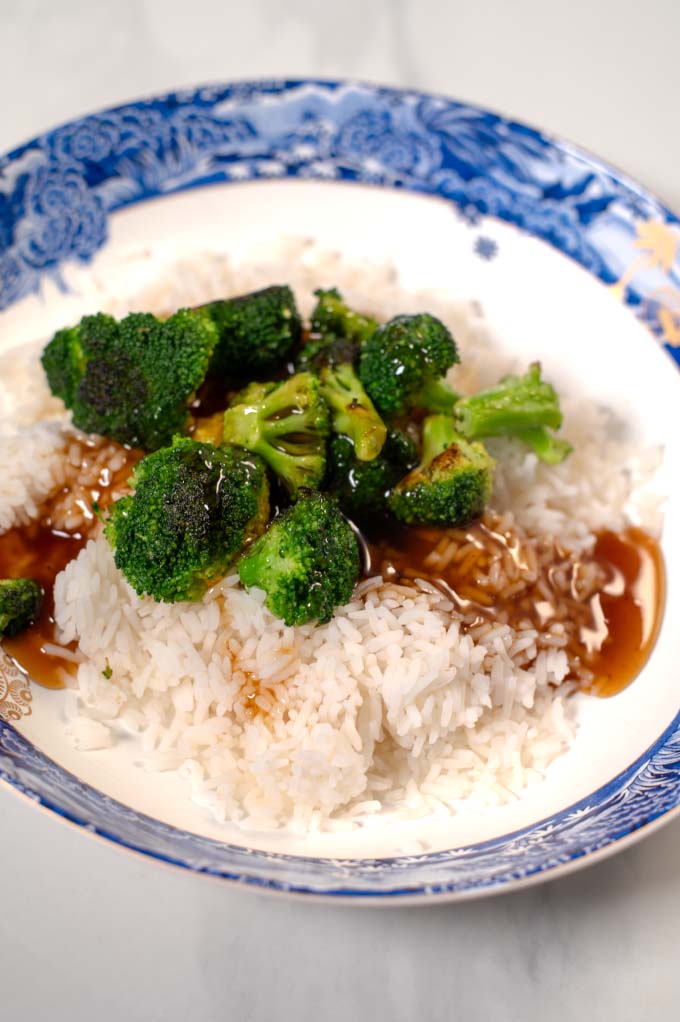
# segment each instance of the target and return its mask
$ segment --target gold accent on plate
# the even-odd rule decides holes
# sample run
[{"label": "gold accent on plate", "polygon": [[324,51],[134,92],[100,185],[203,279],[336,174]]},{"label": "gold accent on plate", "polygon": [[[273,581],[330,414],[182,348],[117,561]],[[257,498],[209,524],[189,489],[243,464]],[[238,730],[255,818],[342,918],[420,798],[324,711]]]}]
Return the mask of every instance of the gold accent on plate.
[{"label": "gold accent on plate", "polygon": [[21,672],[0,646],[0,720],[7,722],[15,722],[32,713],[32,694],[30,690],[30,682],[27,676]]},{"label": "gold accent on plate", "polygon": [[[633,246],[640,252],[619,279],[610,289],[614,296],[620,300],[624,300],[626,289],[640,272],[655,270],[666,276],[670,273],[680,255],[680,233],[662,221],[646,220],[639,223],[636,228],[637,236]],[[656,316],[664,343],[674,348],[680,347],[680,289],[669,283],[650,292],[646,299],[658,305]]]}]

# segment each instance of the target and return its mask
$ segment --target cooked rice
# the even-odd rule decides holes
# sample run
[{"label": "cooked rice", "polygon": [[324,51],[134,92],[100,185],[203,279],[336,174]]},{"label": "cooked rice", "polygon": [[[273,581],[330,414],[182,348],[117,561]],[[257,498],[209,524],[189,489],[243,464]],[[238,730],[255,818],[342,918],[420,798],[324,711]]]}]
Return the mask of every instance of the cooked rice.
[{"label": "cooked rice", "polygon": [[13,431],[0,432],[0,534],[15,525],[25,524],[39,516],[43,503],[64,484],[66,468],[64,455],[65,440],[61,424],[51,422],[39,422]]},{"label": "cooked rice", "polygon": [[[116,569],[107,542],[96,536],[56,579],[55,600],[60,642],[76,641],[83,658],[68,694],[69,734],[77,748],[91,750],[113,745],[125,732],[140,735],[148,770],[178,770],[196,802],[220,820],[236,820],[249,827],[288,827],[302,831],[356,826],[382,811],[407,817],[454,811],[460,799],[495,805],[515,797],[570,745],[576,730],[576,701],[570,698],[569,630],[565,620],[539,630],[531,620],[465,622],[443,591],[422,578],[403,585],[379,578],[362,581],[350,602],[325,626],[286,627],[264,608],[262,592],[244,593],[233,576],[212,589],[200,604],[164,605],[136,595]],[[656,468],[657,455],[635,453],[610,415],[587,403],[564,400],[564,434],[575,443],[575,454],[562,465],[548,468],[513,441],[493,441],[498,467],[493,503],[505,529],[524,535],[530,574],[541,558],[531,538],[555,537],[568,552],[592,548],[597,529],[620,529],[635,512],[632,501]],[[450,303],[440,294],[405,294],[391,268],[352,265],[307,243],[290,242],[272,260],[240,266],[213,254],[182,262],[129,300],[111,302],[109,310],[119,315],[134,307],[165,311],[276,282],[290,281],[306,314],[314,287],[337,284],[354,304],[382,317],[426,308],[449,324],[460,345],[464,365],[455,374],[457,388],[474,389],[513,367],[489,356],[492,340],[476,303]],[[41,501],[50,496],[70,528],[113,448],[91,449],[85,437],[74,439],[43,383],[35,352],[1,367],[3,406],[14,423],[0,445],[0,531],[39,514]],[[523,594],[528,582],[501,559],[485,565],[487,591]],[[459,536],[433,549],[433,570],[457,559],[467,571],[476,568],[469,542]],[[656,528],[647,501],[645,524]]]},{"label": "cooked rice", "polygon": [[[61,642],[76,640],[87,661],[78,669],[79,717],[100,716],[104,700],[111,718],[143,732],[147,764],[156,770],[183,766],[192,783],[193,797],[221,819],[236,819],[261,828],[288,822],[304,828],[361,800],[427,812],[432,797],[449,802],[483,789],[494,802],[519,792],[569,742],[574,730],[563,699],[550,691],[567,675],[568,663],[564,650],[540,648],[534,628],[516,632],[507,625],[488,625],[464,635],[449,601],[425,585],[417,589],[371,580],[359,586],[353,600],[325,626],[287,627],[264,608],[262,593],[245,594],[234,575],[213,589],[200,604],[161,605],[137,596],[115,568],[107,541],[94,539],[56,580],[55,595]],[[87,741],[109,744],[112,736],[101,726]]]}]

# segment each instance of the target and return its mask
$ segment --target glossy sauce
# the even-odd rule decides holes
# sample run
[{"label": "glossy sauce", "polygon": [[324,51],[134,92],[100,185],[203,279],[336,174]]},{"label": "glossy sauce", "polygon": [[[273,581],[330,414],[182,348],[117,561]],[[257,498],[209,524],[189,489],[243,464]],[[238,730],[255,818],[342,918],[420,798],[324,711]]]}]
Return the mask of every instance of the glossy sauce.
[{"label": "glossy sauce", "polygon": [[79,533],[72,535],[52,531],[51,526],[35,523],[12,529],[0,536],[0,577],[32,577],[44,587],[44,597],[39,618],[33,626],[15,637],[3,639],[3,647],[30,676],[35,681],[48,688],[61,688],[65,684],[60,671],[73,669],[70,661],[43,653],[43,645],[55,642],[53,587],[55,577],[80,551],[87,540]]},{"label": "glossy sauce", "polygon": [[[589,688],[600,696],[610,696],[626,687],[644,666],[654,645],[663,611],[665,583],[662,557],[657,543],[642,531],[632,528],[621,534],[600,533],[594,552],[576,561],[573,567],[574,578],[587,560],[602,569],[604,582],[586,604],[579,605],[585,616],[580,624],[578,657],[593,676]],[[426,562],[438,541],[438,530],[382,524],[363,531],[360,537],[368,560],[364,574],[381,573],[396,580],[422,578],[441,586],[473,624],[502,616],[515,626],[529,613],[538,627],[546,623],[545,599],[537,599],[530,588],[523,599],[492,597],[468,577],[470,555],[436,573]],[[53,530],[48,517],[42,522],[15,528],[0,536],[0,577],[32,576],[44,586],[45,596],[39,620],[21,635],[2,641],[7,652],[39,683],[50,688],[63,687],[63,670],[74,670],[72,662],[42,652],[45,644],[55,642],[52,593],[54,578],[80,551],[89,537],[85,530],[71,535]],[[507,538],[476,524],[468,533],[479,548],[504,545],[511,556],[516,556]],[[254,679],[249,678],[245,694],[249,717],[260,712],[255,699],[259,691]],[[556,590],[555,603],[562,598]]]},{"label": "glossy sauce", "polygon": [[639,529],[630,529],[622,534],[606,532],[599,534],[593,557],[608,572],[610,577],[599,599],[601,629],[593,650],[585,660],[595,675],[592,689],[602,696],[614,695],[629,684],[643,668],[654,646],[662,619],[665,599],[665,573],[661,552],[656,541]]},{"label": "glossy sauce", "polygon": [[[528,618],[540,629],[550,622],[553,609],[565,602],[563,591],[554,587],[554,600],[545,599],[545,589],[551,587],[554,569],[567,562],[573,581],[587,568],[601,572],[602,582],[588,600],[572,603],[576,613],[569,620],[578,622],[574,640],[565,648],[591,676],[585,688],[601,696],[612,696],[626,687],[640,672],[653,649],[663,613],[665,590],[663,559],[657,542],[641,530],[631,528],[622,533],[600,532],[594,550],[568,562],[556,547],[553,564],[541,573],[543,592],[532,586],[506,597],[490,593],[470,576],[470,561],[476,559],[474,550],[437,572],[428,562],[444,531],[382,523],[362,531],[367,574],[381,574],[396,581],[421,578],[442,588],[471,626],[500,618],[515,627]],[[467,530],[465,542],[479,549],[501,546],[515,561],[522,556],[509,539],[478,524]]]},{"label": "glossy sauce", "polygon": [[63,672],[74,673],[76,665],[74,661],[43,652],[46,644],[59,644],[55,632],[53,588],[55,578],[77,555],[100,526],[91,506],[96,503],[103,511],[124,488],[134,466],[142,456],[142,451],[115,446],[124,456],[117,471],[99,470],[89,489],[79,486],[76,501],[82,521],[77,531],[69,532],[55,527],[54,520],[62,517],[63,505],[75,498],[68,484],[43,506],[41,520],[10,529],[0,536],[0,577],[30,577],[40,583],[45,593],[39,617],[31,627],[14,637],[1,639],[3,648],[32,679],[45,687],[55,689],[64,687]]}]

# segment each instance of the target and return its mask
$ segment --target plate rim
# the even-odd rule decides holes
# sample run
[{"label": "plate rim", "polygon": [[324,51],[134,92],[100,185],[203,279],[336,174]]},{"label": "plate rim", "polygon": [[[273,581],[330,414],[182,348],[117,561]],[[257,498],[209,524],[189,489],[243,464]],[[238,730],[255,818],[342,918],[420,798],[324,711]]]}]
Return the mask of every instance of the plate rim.
[{"label": "plate rim", "polygon": [[[390,96],[403,102],[410,97],[423,102],[436,101],[449,107],[476,113],[508,128],[517,128],[537,136],[547,148],[572,157],[596,169],[646,202],[663,215],[665,222],[676,226],[680,221],[677,214],[645,187],[595,154],[552,133],[472,103],[454,100],[440,94],[369,83],[357,79],[287,78],[275,80],[244,78],[228,82],[216,82],[150,94],[68,120],[26,141],[0,157],[0,172],[32,151],[45,146],[62,132],[131,110],[142,110],[155,103],[184,102],[183,97],[196,97],[205,92],[230,92],[239,88],[251,88],[256,96],[269,95],[267,88],[274,87],[271,95],[284,96],[302,89],[358,90],[374,100],[381,96]],[[666,822],[680,811],[680,794],[678,790],[675,805],[651,815],[632,829],[613,837],[597,848],[573,855],[566,861],[535,869],[520,877],[460,889],[444,885],[423,885],[423,889],[403,891],[388,889],[373,892],[358,890],[321,892],[277,883],[265,884],[256,877],[218,875],[222,879],[286,893],[294,892],[317,898],[375,900],[380,903],[410,901],[420,897],[428,902],[486,896],[516,889],[571,871],[616,851]],[[497,838],[456,849],[460,852],[494,846],[505,839],[526,834],[555,818],[576,810],[587,801],[595,800],[624,777],[631,775],[667,744],[668,738],[677,733],[680,726],[680,711],[657,740],[632,764],[594,792],[558,813]],[[48,804],[39,792],[26,787],[0,768],[0,781],[52,813],[123,848],[206,875],[216,875],[197,868],[190,863],[170,860],[149,849],[139,848],[114,835],[103,833],[91,824],[72,817],[58,806]],[[292,859],[298,862],[328,863],[336,860],[274,853],[261,853],[268,859]],[[170,191],[145,194],[111,207],[106,214],[142,201],[149,201]],[[379,859],[385,864],[406,859],[429,861],[436,853],[424,853],[420,856],[394,856]],[[3,733],[13,732],[27,742],[14,727],[0,719],[0,760],[4,750]],[[210,185],[212,181],[199,181],[184,187],[195,188]],[[637,305],[623,290],[622,299],[634,309]],[[191,832],[163,824],[174,831],[191,836]],[[42,279],[53,271],[49,266],[38,275]],[[105,241],[101,241],[83,262],[91,258]],[[585,266],[590,275],[602,281],[599,274]],[[554,247],[569,255],[560,245],[549,241]],[[382,188],[390,186],[382,182],[371,182]],[[286,177],[301,177],[293,172],[287,172]],[[9,302],[9,307],[30,291]],[[251,849],[253,856],[261,854]],[[358,865],[365,860],[353,860]]]}]

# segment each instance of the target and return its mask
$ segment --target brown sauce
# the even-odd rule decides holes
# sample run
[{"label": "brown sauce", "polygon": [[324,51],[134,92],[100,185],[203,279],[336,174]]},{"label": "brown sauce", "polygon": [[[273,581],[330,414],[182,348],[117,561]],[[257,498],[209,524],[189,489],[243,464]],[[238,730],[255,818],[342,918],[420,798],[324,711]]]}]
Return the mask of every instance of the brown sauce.
[{"label": "brown sauce", "polygon": [[45,594],[40,615],[32,627],[15,637],[3,639],[3,648],[35,681],[48,688],[61,688],[64,684],[62,669],[70,670],[73,666],[70,661],[43,653],[45,643],[55,643],[53,584],[56,576],[80,551],[87,540],[79,533],[72,535],[55,532],[48,526],[36,522],[29,525],[12,529],[0,536],[0,577],[30,577],[42,584]]},{"label": "brown sauce", "polygon": [[[489,620],[500,620],[516,627],[531,626],[552,631],[577,667],[576,678],[583,687],[602,696],[612,696],[626,687],[642,669],[654,646],[663,612],[665,589],[663,559],[657,542],[639,529],[631,528],[622,533],[600,532],[594,551],[574,557],[550,543],[539,549],[538,564],[527,563],[529,551],[514,539],[480,522],[464,530],[442,530],[381,523],[363,533],[369,561],[367,573],[410,583],[419,578],[437,585],[447,594],[471,627]],[[493,562],[500,564],[510,581],[494,586]]]},{"label": "brown sauce", "polygon": [[[85,482],[81,469],[74,470],[74,477],[43,506],[41,520],[10,529],[0,536],[0,577],[30,577],[39,582],[45,591],[39,617],[32,626],[17,636],[1,640],[4,650],[37,682],[45,687],[55,689],[64,687],[63,672],[73,673],[76,665],[73,661],[43,652],[45,645],[59,643],[55,631],[53,588],[55,577],[80,551],[99,526],[92,504],[104,509],[127,488],[127,480],[134,466],[142,456],[142,452],[106,441],[106,450],[116,453],[121,463],[114,472],[92,465],[90,481]],[[77,506],[79,526],[71,531],[58,527],[68,506]],[[96,454],[99,441],[87,441],[84,448]]]},{"label": "brown sauce", "polygon": [[593,557],[609,574],[609,579],[599,599],[599,608],[601,612],[598,648],[592,653],[588,662],[595,676],[593,686],[598,695],[607,696],[614,695],[628,685],[641,671],[650,655],[659,631],[665,600],[665,575],[662,555],[657,542],[640,529],[630,529],[621,535],[605,531],[599,535]]},{"label": "brown sauce", "polygon": [[225,388],[224,380],[214,377],[208,377],[200,387],[194,399],[190,405],[190,412],[195,419],[207,418],[218,412],[224,411],[228,404],[230,391]]},{"label": "brown sauce", "polygon": [[[368,557],[365,573],[408,582],[421,578],[437,585],[447,594],[471,627],[491,619],[506,621],[515,627],[534,626],[568,636],[566,646],[571,662],[579,666],[576,677],[582,686],[602,696],[611,696],[626,687],[641,670],[652,651],[663,611],[665,586],[663,562],[657,542],[637,528],[620,534],[602,532],[592,553],[571,557],[554,544],[539,551],[538,562],[532,565],[530,551],[509,534],[504,534],[481,522],[460,530],[442,530],[383,523],[364,530],[361,537]],[[63,672],[75,669],[70,661],[44,653],[44,644],[55,642],[52,589],[56,575],[76,556],[98,524],[89,520],[73,535],[53,529],[47,509],[43,520],[10,530],[0,537],[0,577],[32,576],[45,588],[45,598],[40,616],[33,626],[17,637],[3,640],[4,648],[35,681],[49,688],[63,687]],[[244,694],[248,718],[262,712],[255,701],[260,689],[254,678],[247,678]],[[501,588],[493,582],[493,562],[502,563],[507,577]],[[100,505],[107,506],[107,493],[99,494]],[[131,452],[131,462],[139,456]]]}]

